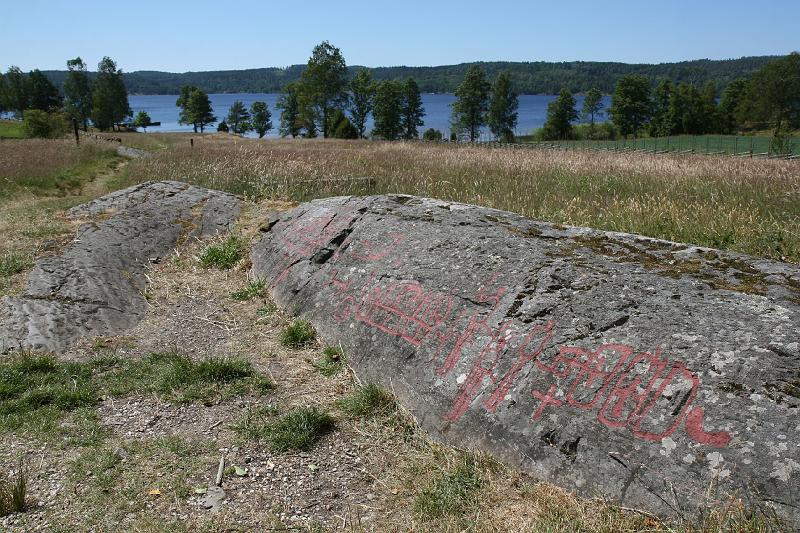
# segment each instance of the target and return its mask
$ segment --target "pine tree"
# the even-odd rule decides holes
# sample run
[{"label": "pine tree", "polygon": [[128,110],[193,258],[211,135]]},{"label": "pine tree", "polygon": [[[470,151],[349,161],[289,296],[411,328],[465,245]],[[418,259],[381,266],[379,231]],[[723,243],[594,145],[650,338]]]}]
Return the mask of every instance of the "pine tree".
[{"label": "pine tree", "polygon": [[378,84],[375,98],[373,111],[375,126],[373,134],[387,140],[397,140],[401,135],[403,131],[402,124],[402,115],[404,100],[404,88],[402,83],[394,80],[384,80]]},{"label": "pine tree", "polygon": [[256,101],[251,104],[250,112],[252,129],[256,131],[260,139],[263,138],[266,133],[273,128],[271,120],[271,113],[266,103],[261,101]]},{"label": "pine tree", "polygon": [[35,69],[29,75],[28,87],[29,93],[29,108],[36,109],[47,112],[55,111],[61,107],[62,101],[58,90],[52,82],[39,70]]},{"label": "pine tree", "polygon": [[544,127],[545,138],[549,140],[559,140],[570,139],[572,136],[573,128],[571,122],[578,119],[578,114],[575,108],[575,100],[572,94],[568,89],[564,88],[556,99],[548,104],[547,118]]},{"label": "pine tree", "polygon": [[13,66],[9,67],[5,76],[6,86],[6,108],[10,111],[14,113],[17,118],[22,118],[24,110],[29,108],[29,88],[28,77],[23,73],[19,67]]},{"label": "pine tree", "polygon": [[612,104],[609,110],[614,123],[619,129],[622,135],[637,134],[644,124],[649,120],[651,112],[650,89],[650,82],[647,77],[640,75],[626,75],[618,79],[612,98]]},{"label": "pine tree", "polygon": [[250,114],[242,102],[237,100],[233,102],[233,103],[229,110],[226,121],[229,127],[231,132],[240,135],[245,133],[251,129],[250,121]]},{"label": "pine tree", "polygon": [[121,122],[132,114],[128,101],[127,91],[122,78],[122,71],[118,69],[115,62],[108,57],[104,57],[98,65],[98,70],[93,93],[93,103],[91,117],[95,125],[103,131],[113,127],[117,123]]},{"label": "pine tree", "polygon": [[401,112],[401,128],[403,138],[407,140],[416,139],[419,137],[418,127],[424,126],[423,118],[425,113],[419,88],[416,82],[413,78],[408,78],[403,86],[403,98]]},{"label": "pine tree", "polygon": [[517,127],[519,99],[517,93],[513,90],[511,78],[507,71],[503,71],[498,74],[493,87],[487,118],[487,122],[492,133],[502,142],[514,142],[514,129]]},{"label": "pine tree", "polygon": [[200,128],[200,132],[203,133],[205,127],[216,122],[217,118],[213,113],[213,109],[209,97],[204,91],[197,89],[190,94],[187,107],[191,122]]},{"label": "pine tree", "polygon": [[358,133],[358,138],[363,138],[365,134],[367,119],[373,108],[375,92],[375,84],[368,69],[362,67],[356,74],[350,84],[351,90],[351,120]]},{"label": "pine tree", "polygon": [[0,114],[5,113],[8,108],[8,88],[6,80],[4,75],[0,72]]},{"label": "pine tree", "polygon": [[64,95],[65,109],[68,115],[82,124],[85,132],[88,128],[88,119],[91,113],[92,103],[92,90],[91,83],[88,77],[86,63],[79,57],[67,61],[68,72],[64,84]]},{"label": "pine tree", "polygon": [[277,109],[281,110],[280,117],[279,133],[282,137],[286,137],[290,135],[295,138],[300,134],[302,127],[300,119],[300,110],[299,103],[298,88],[296,84],[290,84],[285,87],[284,92],[279,98],[276,105]]},{"label": "pine tree", "polygon": [[650,135],[655,137],[671,135],[675,133],[675,129],[674,116],[672,112],[672,101],[675,88],[670,80],[665,79],[660,81],[655,90],[653,95],[651,117],[649,125]]},{"label": "pine tree", "polygon": [[592,135],[594,134],[595,120],[595,116],[600,114],[603,107],[602,94],[597,88],[592,88],[587,91],[584,97],[583,105],[581,114],[584,119],[589,118],[590,127],[590,131]]},{"label": "pine tree", "polygon": [[339,49],[333,46],[326,40],[313,48],[312,54],[301,77],[302,92],[306,97],[306,104],[314,109],[305,113],[306,120],[313,119],[321,124],[323,131],[323,137],[328,137],[330,133],[327,129],[328,115],[333,109],[346,107],[347,97],[347,69],[345,61]]},{"label": "pine tree", "polygon": [[465,132],[469,137],[470,142],[474,142],[478,137],[481,127],[486,124],[486,114],[488,109],[490,86],[482,69],[476,65],[471,65],[468,69],[462,82],[455,91],[456,100],[452,105],[452,125],[457,131]]},{"label": "pine tree", "polygon": [[198,90],[198,88],[194,86],[186,85],[181,87],[180,94],[176,102],[176,106],[181,108],[179,115],[179,124],[184,125],[193,125],[194,132],[197,133],[198,128],[198,124],[193,121],[189,108],[189,101],[193,92]]}]

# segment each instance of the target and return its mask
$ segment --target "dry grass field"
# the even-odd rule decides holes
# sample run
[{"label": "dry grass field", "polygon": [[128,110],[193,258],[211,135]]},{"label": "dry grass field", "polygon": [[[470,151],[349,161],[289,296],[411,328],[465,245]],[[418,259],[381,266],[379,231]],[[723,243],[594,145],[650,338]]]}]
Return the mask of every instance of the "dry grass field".
[{"label": "dry grass field", "polygon": [[[404,192],[496,207],[563,224],[586,225],[714,246],[800,262],[800,163],[710,157],[496,149],[423,144],[328,141],[255,141],[220,135],[108,134],[128,145],[152,151],[148,157],[125,161],[114,152],[116,143],[86,139],[79,148],[66,141],[2,141],[0,154],[0,296],[18,291],[35,258],[54,253],[70,238],[75,226],[63,216],[64,209],[125,185],[152,179],[175,179],[236,192],[250,198],[238,228],[241,246],[234,264],[221,269],[207,267],[208,243],[194,242],[152,268],[145,294],[150,308],[145,320],[123,337],[88,339],[59,358],[39,360],[39,353],[0,359],[5,396],[0,395],[0,485],[17,476],[20,457],[28,467],[28,510],[0,518],[2,531],[46,531],[360,531],[481,532],[521,531],[571,532],[666,531],[679,533],[766,532],[782,530],[771,517],[732,501],[685,520],[667,521],[599,499],[583,499],[469,451],[432,443],[388,393],[360,385],[336,352],[314,337],[296,346],[286,341],[297,322],[277,309],[262,284],[248,278],[247,248],[269,210],[290,208],[296,201],[338,194]],[[332,426],[311,436],[307,450],[276,450],[276,428],[312,412],[330,417]],[[216,514],[203,507],[204,490],[213,483],[220,455],[227,457],[224,482],[226,505]],[[67,398],[63,406],[30,406],[12,396],[28,392]],[[205,383],[193,368],[216,365],[230,373],[229,383]],[[299,432],[289,424],[282,433]]]},{"label": "dry grass field", "polygon": [[[400,192],[493,207],[556,223],[635,233],[793,262],[800,262],[800,162],[678,154],[615,153],[496,148],[427,144],[305,140],[260,141],[213,135],[195,139],[194,149],[185,141],[130,165],[128,177],[132,183],[155,179],[181,180],[238,193],[255,199],[268,198],[299,201],[332,195]],[[375,182],[344,179],[371,176]]]}]

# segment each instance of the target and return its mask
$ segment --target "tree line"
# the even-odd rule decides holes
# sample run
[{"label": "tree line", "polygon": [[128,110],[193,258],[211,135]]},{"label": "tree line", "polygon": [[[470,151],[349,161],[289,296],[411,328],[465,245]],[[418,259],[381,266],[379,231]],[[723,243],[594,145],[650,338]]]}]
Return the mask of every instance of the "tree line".
[{"label": "tree line", "polygon": [[[800,128],[800,53],[795,52],[769,62],[749,76],[735,79],[720,93],[714,82],[707,82],[702,87],[689,83],[676,83],[668,79],[659,80],[655,85],[644,75],[626,75],[617,79],[608,113],[612,121],[599,130],[595,128],[594,119],[602,110],[602,93],[596,89],[588,91],[580,116],[575,107],[575,100],[570,90],[565,87],[549,106],[546,124],[535,135],[542,140],[558,140],[580,138],[612,138],[616,135],[661,137],[674,135],[729,134],[741,131],[771,128],[775,149],[779,150],[792,131]],[[589,120],[588,128],[577,127],[573,124],[581,115]]]},{"label": "tree line", "polygon": [[[619,77],[631,74],[643,75],[655,83],[658,79],[667,78],[677,84],[688,83],[701,87],[711,80],[719,87],[724,87],[736,78],[746,76],[761,68],[774,57],[760,56],[726,60],[698,60],[658,64],[630,64],[615,62],[486,62],[428,67],[381,67],[368,69],[373,79],[378,81],[414,78],[422,92],[453,93],[471,66],[478,65],[491,80],[504,70],[508,72],[516,89],[522,94],[557,94],[563,87],[573,92],[585,92],[594,86],[607,95],[611,93]],[[177,94],[185,85],[201,87],[209,93],[268,93],[279,92],[288,84],[299,80],[307,65],[295,65],[284,68],[275,68],[177,73],[150,71],[124,73],[124,80],[131,94]],[[56,86],[61,86],[68,71],[44,71]],[[350,79],[363,67],[349,66],[348,72]]]},{"label": "tree line", "polygon": [[[279,134],[285,137],[316,137],[321,133],[323,137],[352,139],[368,137],[367,125],[371,115],[375,127],[370,134],[374,138],[390,140],[419,138],[425,112],[418,83],[412,76],[403,81],[391,79],[375,80],[369,69],[360,68],[351,79],[343,55],[339,49],[325,41],[315,47],[299,80],[286,85],[277,103],[280,114]],[[468,70],[455,92],[456,100],[453,105],[452,123],[455,135],[474,141],[483,126],[488,125],[497,136],[506,140],[512,140],[517,121],[518,95],[512,88],[510,76],[507,72],[500,72],[492,86],[479,66],[473,66]],[[430,128],[421,135],[427,140],[439,140],[443,137],[440,131]]]},{"label": "tree line", "polygon": [[25,120],[26,129],[31,136],[57,136],[63,134],[66,127],[65,119],[74,119],[86,129],[90,121],[101,130],[110,129],[132,115],[128,100],[128,93],[122,77],[122,72],[111,58],[105,57],[99,62],[96,75],[90,80],[85,62],[79,57],[67,61],[67,73],[63,81],[62,92],[38,68],[26,74],[16,66],[10,66],[5,74],[0,74],[0,112],[9,112]]}]

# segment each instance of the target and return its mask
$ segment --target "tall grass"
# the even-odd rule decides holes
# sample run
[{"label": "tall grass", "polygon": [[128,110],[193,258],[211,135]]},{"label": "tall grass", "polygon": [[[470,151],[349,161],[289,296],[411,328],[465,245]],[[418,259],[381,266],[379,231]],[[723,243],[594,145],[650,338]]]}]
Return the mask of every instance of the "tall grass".
[{"label": "tall grass", "polygon": [[0,199],[22,191],[29,191],[38,194],[61,194],[77,187],[89,179],[96,168],[109,164],[117,158],[113,147],[100,145],[92,142],[84,142],[78,147],[72,140],[48,139],[25,139],[0,142]]},{"label": "tall grass", "polygon": [[[611,153],[580,151],[558,151],[405,143],[329,141],[260,141],[206,138],[192,149],[180,146],[131,163],[129,177],[134,183],[158,178],[183,180],[252,197],[303,200],[334,195],[400,192],[499,208],[558,223],[628,232],[800,262],[800,163],[793,161],[740,159],[727,157],[672,154]],[[373,181],[341,179],[365,176],[377,178]]]}]

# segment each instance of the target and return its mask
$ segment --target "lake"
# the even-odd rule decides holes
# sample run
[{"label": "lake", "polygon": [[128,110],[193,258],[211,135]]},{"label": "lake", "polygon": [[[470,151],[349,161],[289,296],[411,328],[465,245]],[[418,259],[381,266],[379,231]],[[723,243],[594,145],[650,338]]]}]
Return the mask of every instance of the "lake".
[{"label": "lake", "polygon": [[[174,105],[179,95],[129,95],[129,102],[134,114],[140,111],[146,111],[153,122],[161,122],[161,127],[149,127],[147,131],[158,132],[192,131],[192,127],[179,125],[178,120],[179,108]],[[253,101],[265,101],[272,113],[273,130],[269,132],[268,137],[278,137],[277,130],[279,122],[279,112],[275,107],[279,94],[240,93],[236,94],[209,94],[215,116],[222,121],[234,101],[241,100],[248,108]],[[542,126],[545,122],[548,103],[555,99],[557,95],[520,95],[518,126],[515,133],[523,136]],[[439,129],[448,137],[450,130],[451,103],[456,99],[453,94],[423,94],[422,99],[426,114],[424,118],[425,124],[420,130],[420,134],[427,128]],[[581,109],[584,96],[576,95],[577,109]],[[610,96],[603,99],[605,110],[610,104]],[[491,137],[487,129],[483,136],[487,140]],[[209,129],[216,132],[216,124]],[[367,131],[372,129],[371,119]],[[601,117],[595,121],[602,121],[605,117]]]}]

